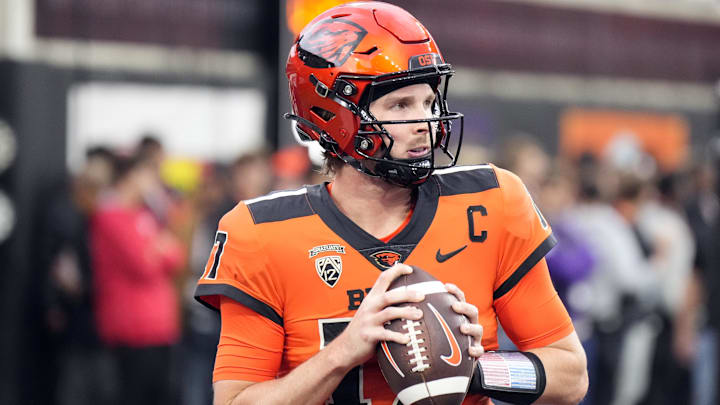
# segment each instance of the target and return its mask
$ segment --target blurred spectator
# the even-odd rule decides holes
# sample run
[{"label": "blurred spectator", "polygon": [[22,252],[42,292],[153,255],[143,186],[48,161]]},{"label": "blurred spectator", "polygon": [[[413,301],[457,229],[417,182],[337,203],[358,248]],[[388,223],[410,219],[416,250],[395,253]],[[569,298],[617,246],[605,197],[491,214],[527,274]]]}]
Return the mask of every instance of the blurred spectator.
[{"label": "blurred spectator", "polygon": [[655,340],[650,385],[641,404],[654,405],[688,403],[690,399],[690,374],[686,364],[679,363],[675,355],[667,355],[673,352],[673,338],[675,318],[678,313],[691,271],[695,249],[692,234],[682,211],[682,207],[677,198],[676,184],[678,176],[674,174],[667,174],[658,180],[656,197],[649,199],[639,207],[636,218],[637,227],[640,234],[652,246],[654,251],[650,265],[660,281],[661,300],[654,314],[660,322],[659,334]]},{"label": "blurred spectator", "polygon": [[267,154],[262,151],[241,156],[235,161],[229,170],[221,166],[208,167],[203,180],[194,196],[195,210],[196,217],[190,250],[190,276],[186,279],[183,298],[186,311],[186,320],[183,341],[183,351],[184,361],[182,371],[181,403],[185,405],[207,405],[212,403],[212,374],[220,329],[220,322],[218,314],[207,310],[195,300],[193,296],[197,281],[204,271],[214,240],[214,233],[222,216],[236,205],[240,201],[269,193],[273,178],[269,159]]},{"label": "blurred spectator", "polygon": [[270,162],[268,154],[262,151],[244,155],[238,158],[232,165],[230,169],[230,194],[234,203],[266,194],[272,188],[273,182],[273,168]]},{"label": "blurred spectator", "polygon": [[[652,363],[652,351],[655,340],[661,330],[661,321],[656,314],[662,298],[662,293],[660,279],[653,264],[658,254],[658,250],[649,236],[641,232],[639,224],[639,214],[648,197],[647,186],[652,176],[652,172],[639,172],[633,171],[618,171],[618,192],[613,205],[629,227],[641,254],[642,267],[635,269],[637,276],[641,277],[643,283],[634,295],[626,295],[623,309],[624,331],[618,367],[618,383],[615,399],[618,403],[634,404],[639,402],[647,391],[650,383]],[[645,155],[637,154],[641,159]]]},{"label": "blurred spectator", "polygon": [[559,161],[550,171],[539,196],[539,202],[543,213],[551,224],[558,243],[547,256],[547,261],[553,283],[570,314],[581,342],[587,342],[592,332],[591,320],[588,314],[587,297],[589,287],[587,281],[593,269],[595,262],[591,249],[583,234],[575,226],[572,219],[567,215],[577,203],[577,181],[571,168]]},{"label": "blurred spectator", "polygon": [[150,132],[146,132],[142,136],[136,147],[136,153],[140,160],[149,162],[158,173],[165,158],[165,153],[163,145],[156,134]]},{"label": "blurred spectator", "polygon": [[521,178],[532,195],[535,196],[539,195],[541,186],[543,182],[547,177],[551,164],[550,159],[545,151],[544,151],[536,137],[528,134],[517,134],[506,139],[502,144],[498,158],[498,165],[512,171]]},{"label": "blurred spectator", "polygon": [[177,343],[180,333],[177,295],[173,283],[173,275],[183,262],[183,252],[175,237],[162,227],[144,205],[146,195],[157,192],[160,185],[154,168],[144,158],[136,157],[118,159],[114,184],[108,194],[104,195],[91,224],[91,241],[96,299],[96,316],[100,340],[111,349],[118,366],[120,381],[119,388],[121,404],[164,404],[170,402],[171,346]]},{"label": "blurred spectator", "polygon": [[236,204],[230,197],[227,169],[219,166],[207,166],[202,180],[193,196],[193,203],[195,215],[189,253],[189,271],[183,285],[183,304],[185,315],[182,346],[181,393],[181,403],[185,405],[212,405],[212,373],[220,330],[220,319],[217,313],[209,311],[193,299],[195,285],[205,269],[205,264],[214,239],[213,234],[220,218]]},{"label": "blurred spectator", "polygon": [[[559,159],[550,170],[539,195],[539,203],[543,213],[551,225],[558,243],[549,253],[546,258],[552,280],[572,319],[576,331],[589,359],[593,357],[593,348],[591,341],[593,330],[592,318],[589,313],[589,303],[588,296],[592,293],[588,281],[596,262],[592,249],[581,230],[575,226],[573,219],[569,214],[577,203],[578,191],[577,177],[572,167]],[[588,396],[582,404],[589,405],[593,402]]]},{"label": "blurred spectator", "polygon": [[160,187],[155,187],[151,190],[147,190],[143,196],[144,203],[160,223],[167,224],[173,207],[172,197],[170,191],[164,187],[161,178],[161,170],[166,157],[163,145],[155,134],[151,133],[145,133],[141,138],[135,148],[135,155],[137,160],[147,165],[153,175],[157,177],[157,183]]},{"label": "blurred spectator", "polygon": [[[720,327],[720,202],[717,186],[717,168],[706,162],[695,171],[695,180],[696,194],[688,203],[686,209],[688,220],[697,244],[695,259],[695,270],[688,285],[682,309],[678,314],[674,350],[677,357],[688,362],[697,357],[694,367],[697,376],[702,382],[694,394],[695,402],[702,405],[718,403],[718,388],[720,384],[718,339]],[[705,324],[701,323],[701,313],[705,314]],[[704,332],[697,337],[697,330]],[[711,380],[706,381],[709,373]]]},{"label": "blurred spectator", "polygon": [[273,154],[271,160],[273,172],[275,179],[274,190],[283,190],[298,189],[304,185],[309,184],[312,172],[312,166],[308,154],[308,149],[300,145],[295,146],[282,149]]},{"label": "blurred spectator", "polygon": [[[542,182],[545,178],[549,165],[549,158],[534,136],[527,134],[521,133],[504,138],[497,154],[498,158],[495,162],[498,166],[511,171],[520,177],[533,198],[538,198]],[[466,156],[466,146],[460,156],[468,165],[482,163],[489,154],[482,147],[472,146],[470,150],[470,156]],[[498,342],[500,350],[518,350],[517,347],[507,335],[500,324],[498,331]],[[505,404],[499,401],[493,401],[498,404]]]},{"label": "blurred spectator", "polygon": [[594,259],[588,243],[584,240],[580,231],[573,226],[571,218],[566,215],[576,203],[578,190],[576,177],[572,175],[573,168],[558,161],[553,167],[550,158],[542,148],[537,139],[530,135],[520,134],[511,137],[504,142],[499,154],[501,164],[518,175],[523,181],[531,195],[537,199],[544,215],[548,218],[558,243],[546,257],[552,280],[560,296],[571,315],[581,341],[586,340],[590,333],[590,326],[585,313],[585,296],[570,300],[571,294],[574,298],[588,291],[586,281],[593,267]]},{"label": "blurred spectator", "polygon": [[[483,145],[475,143],[468,139],[463,142],[462,151],[458,159],[458,165],[474,165],[481,164],[493,161],[491,158],[492,153],[490,149]],[[501,167],[504,167],[498,162]]]},{"label": "blurred spectator", "polygon": [[219,166],[207,166],[202,180],[193,196],[195,217],[189,253],[189,273],[183,285],[183,303],[185,314],[182,348],[182,368],[181,403],[185,405],[212,405],[212,373],[220,329],[220,320],[218,314],[207,310],[193,298],[194,289],[198,279],[203,273],[208,257],[207,252],[211,250],[214,239],[213,234],[221,217],[237,203],[230,198],[229,182],[227,169]]},{"label": "blurred spectator", "polygon": [[[578,168],[580,184],[579,202],[576,207],[568,212],[568,219],[584,237],[591,249],[595,262],[589,281],[590,293],[586,298],[593,323],[592,350],[588,350],[588,362],[590,377],[590,390],[589,397],[593,404],[610,404],[617,397],[637,395],[637,392],[626,392],[630,384],[634,384],[637,379],[632,374],[642,367],[642,360],[632,356],[632,351],[628,349],[627,338],[638,320],[639,315],[652,305],[656,281],[630,223],[607,201],[615,200],[618,191],[612,186],[618,184],[617,175],[590,156],[584,156]],[[633,200],[624,196],[617,203],[630,207]]]},{"label": "blurred spectator", "polygon": [[103,358],[99,346],[93,313],[91,260],[88,245],[88,222],[96,207],[97,194],[111,183],[114,157],[109,150],[102,147],[96,147],[86,151],[86,162],[82,171],[53,193],[42,220],[39,245],[39,253],[42,269],[47,271],[44,301],[47,326],[57,345],[57,389],[53,396],[58,404],[94,404],[107,402],[109,388],[104,378],[108,364]]}]

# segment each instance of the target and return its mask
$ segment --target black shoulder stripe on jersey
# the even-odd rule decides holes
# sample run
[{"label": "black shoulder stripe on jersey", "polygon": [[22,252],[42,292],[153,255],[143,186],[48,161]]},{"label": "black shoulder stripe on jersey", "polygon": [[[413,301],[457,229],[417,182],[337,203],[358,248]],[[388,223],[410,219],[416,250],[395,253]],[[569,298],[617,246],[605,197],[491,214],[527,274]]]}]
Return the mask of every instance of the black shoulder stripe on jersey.
[{"label": "black shoulder stripe on jersey", "polygon": [[499,187],[499,183],[493,168],[489,166],[469,170],[457,171],[446,173],[440,173],[434,176],[438,183],[441,196],[447,196],[480,192]]},{"label": "black shoulder stripe on jersey", "polygon": [[493,300],[499,299],[513,288],[557,243],[556,238],[551,234],[533,251],[513,273],[493,294]]},{"label": "black shoulder stripe on jersey", "polygon": [[284,324],[282,317],[273,309],[270,306],[235,287],[227,284],[201,284],[197,286],[195,293],[195,299],[204,305],[215,310],[219,310],[203,300],[202,297],[206,296],[219,295],[225,296],[234,300],[244,305],[259,314],[267,318],[281,326]]},{"label": "black shoulder stripe on jersey", "polygon": [[272,198],[246,201],[246,204],[251,214],[255,224],[282,221],[299,217],[309,216],[314,214],[313,210],[308,202],[306,193],[281,196]]}]

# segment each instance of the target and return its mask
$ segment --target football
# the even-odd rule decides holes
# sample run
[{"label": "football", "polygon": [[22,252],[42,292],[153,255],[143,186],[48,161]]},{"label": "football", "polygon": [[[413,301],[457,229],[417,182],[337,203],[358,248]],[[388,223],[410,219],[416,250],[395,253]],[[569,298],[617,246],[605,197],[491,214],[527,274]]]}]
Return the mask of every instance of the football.
[{"label": "football", "polygon": [[420,291],[426,295],[422,302],[400,304],[400,306],[413,305],[422,310],[424,316],[419,320],[396,319],[385,324],[386,328],[406,335],[411,339],[407,345],[384,341],[378,345],[377,353],[378,363],[385,379],[402,404],[443,405],[456,405],[461,404],[466,394],[473,371],[473,360],[469,355],[470,337],[461,333],[460,325],[469,321],[465,316],[457,313],[451,307],[452,303],[457,301],[456,297],[446,291],[444,284],[422,269],[412,265],[413,273],[398,277],[390,286],[388,290],[403,288]]}]

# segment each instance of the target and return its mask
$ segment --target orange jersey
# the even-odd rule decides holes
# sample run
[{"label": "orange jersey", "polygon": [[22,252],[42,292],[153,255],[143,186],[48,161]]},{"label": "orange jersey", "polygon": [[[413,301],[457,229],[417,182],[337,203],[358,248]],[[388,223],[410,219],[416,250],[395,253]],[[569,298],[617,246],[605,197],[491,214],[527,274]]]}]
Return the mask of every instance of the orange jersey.
[{"label": "orange jersey", "polygon": [[[518,177],[491,164],[439,170],[418,188],[418,197],[411,219],[405,228],[386,242],[380,241],[359,228],[337,209],[324,185],[309,186],[295,191],[280,192],[240,203],[221,220],[214,247],[195,296],[209,306],[222,310],[223,324],[213,380],[237,380],[262,381],[282,376],[315,354],[343,330],[382,270],[399,261],[420,267],[442,281],[456,284],[464,291],[467,301],[478,307],[480,323],[484,329],[482,343],[486,350],[497,349],[498,319],[520,350],[545,346],[571,334],[573,326],[553,287],[543,257],[556,244],[550,228]],[[347,374],[333,395],[333,403],[388,405],[395,403],[395,396],[384,381],[376,360],[371,360]],[[487,398],[469,394],[463,404],[488,404]]]}]

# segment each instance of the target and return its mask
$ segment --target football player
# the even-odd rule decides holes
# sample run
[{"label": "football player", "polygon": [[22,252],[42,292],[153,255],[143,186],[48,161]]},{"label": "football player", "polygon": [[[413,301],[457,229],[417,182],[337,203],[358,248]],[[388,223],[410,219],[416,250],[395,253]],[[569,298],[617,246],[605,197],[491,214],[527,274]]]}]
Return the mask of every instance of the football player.
[{"label": "football player", "polygon": [[[393,318],[420,319],[423,315],[417,308],[397,304],[422,301],[422,293],[386,290],[395,277],[411,272],[410,263],[430,272],[461,300],[452,307],[470,320],[461,331],[474,339],[468,354],[479,361],[473,377],[450,390],[470,391],[464,404],[491,404],[488,396],[516,403],[549,402],[559,404],[579,403],[587,388],[586,358],[567,313],[553,287],[543,257],[555,243],[550,228],[518,177],[491,164],[456,168],[463,127],[463,115],[450,111],[446,98],[452,67],[446,63],[430,34],[419,21],[399,7],[376,1],[341,5],[318,15],[298,36],[289,53],[286,70],[293,112],[289,115],[301,140],[318,142],[325,149],[327,169],[334,174],[331,182],[273,194],[241,202],[220,221],[212,252],[195,294],[204,303],[221,311],[222,328],[214,372],[215,404],[394,404],[398,401],[381,374],[373,353],[381,340],[408,343],[408,336],[386,330],[382,325]],[[515,352],[496,352],[498,320],[519,349]]]}]

